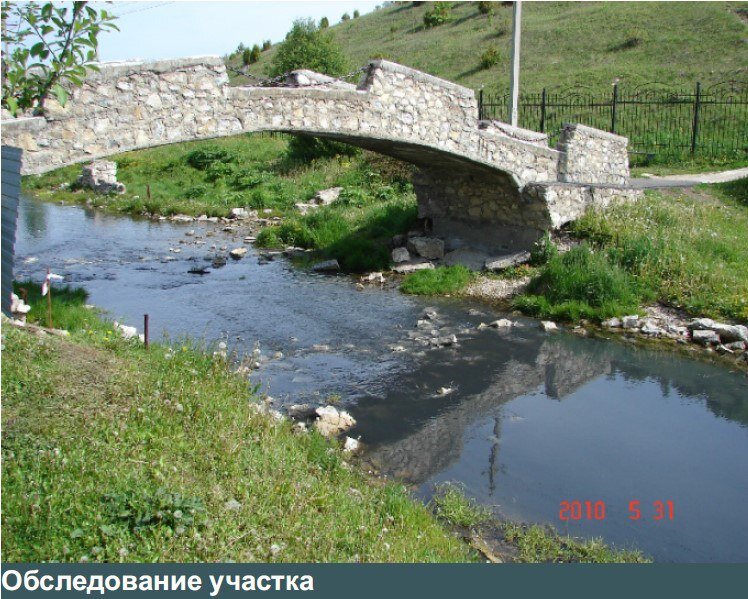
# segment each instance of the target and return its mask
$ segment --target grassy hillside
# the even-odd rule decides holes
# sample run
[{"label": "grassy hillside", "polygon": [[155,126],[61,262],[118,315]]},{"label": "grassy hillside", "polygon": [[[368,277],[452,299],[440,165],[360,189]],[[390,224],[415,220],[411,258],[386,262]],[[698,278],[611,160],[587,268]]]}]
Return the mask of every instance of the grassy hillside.
[{"label": "grassy hillside", "polygon": [[[615,79],[628,86],[652,81],[690,86],[697,81],[707,84],[729,79],[748,77],[748,6],[747,2],[528,2],[523,5],[522,83],[524,91],[536,91],[543,87],[584,85],[607,90]],[[492,17],[479,14],[476,2],[453,3],[452,22],[430,29],[423,28],[423,16],[431,3],[414,6],[412,2],[402,2],[330,27],[348,57],[352,68],[363,65],[368,58],[383,57],[477,89],[483,86],[489,93],[508,89],[512,9],[497,2]],[[481,55],[492,45],[500,52],[499,63],[488,69],[481,69]],[[274,52],[274,46],[250,69],[253,74],[262,76]],[[234,66],[239,66],[240,58],[230,60]]]}]

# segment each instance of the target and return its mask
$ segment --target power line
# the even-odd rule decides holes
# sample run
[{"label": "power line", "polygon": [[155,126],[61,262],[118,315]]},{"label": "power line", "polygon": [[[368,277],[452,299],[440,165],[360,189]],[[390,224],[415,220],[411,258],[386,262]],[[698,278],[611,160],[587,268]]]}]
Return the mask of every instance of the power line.
[{"label": "power line", "polygon": [[167,5],[175,3],[173,0],[168,2],[163,2],[153,5],[128,11],[117,15],[120,18],[124,16],[157,8]]}]

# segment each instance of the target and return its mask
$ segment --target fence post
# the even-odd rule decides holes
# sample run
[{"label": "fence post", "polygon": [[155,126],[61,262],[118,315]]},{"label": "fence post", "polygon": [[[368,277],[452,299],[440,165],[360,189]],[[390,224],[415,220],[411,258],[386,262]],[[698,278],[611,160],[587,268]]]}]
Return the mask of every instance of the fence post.
[{"label": "fence post", "polygon": [[612,106],[611,117],[611,128],[610,132],[616,134],[616,118],[617,114],[618,92],[618,85],[616,82],[613,86]]},{"label": "fence post", "polygon": [[541,134],[545,132],[546,110],[546,89],[545,86],[542,90],[541,101],[541,111],[540,130]]},{"label": "fence post", "polygon": [[695,155],[697,144],[697,142],[701,97],[700,82],[697,82],[696,87],[696,92],[694,98],[694,110],[692,130],[691,150],[691,154]]},{"label": "fence post", "polygon": [[479,93],[478,114],[478,120],[483,120],[483,89],[480,89]]}]

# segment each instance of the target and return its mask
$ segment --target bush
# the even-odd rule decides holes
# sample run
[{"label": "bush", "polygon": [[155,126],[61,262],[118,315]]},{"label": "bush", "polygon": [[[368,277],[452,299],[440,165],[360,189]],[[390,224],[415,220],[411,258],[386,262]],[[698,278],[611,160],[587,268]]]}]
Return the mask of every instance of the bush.
[{"label": "bush", "polygon": [[320,21],[319,26],[320,29],[324,29],[329,27],[329,19],[326,17],[322,17]]},{"label": "bush", "polygon": [[205,170],[211,165],[218,162],[233,162],[237,157],[228,150],[217,146],[209,146],[197,149],[187,154],[186,159],[187,164],[198,170]]},{"label": "bush", "polygon": [[251,57],[251,53],[250,49],[244,49],[242,52],[242,62],[244,66],[248,66],[252,62]]},{"label": "bush", "polygon": [[550,233],[546,232],[546,234],[534,244],[530,254],[530,264],[533,266],[541,266],[547,263],[557,255],[558,251],[551,239]]},{"label": "bush", "polygon": [[359,149],[343,143],[314,137],[306,135],[296,135],[289,141],[286,152],[286,158],[292,161],[308,162],[322,158],[332,158],[338,156],[354,156],[361,152]]},{"label": "bush", "polygon": [[487,50],[483,52],[480,58],[480,64],[482,69],[488,69],[500,63],[501,57],[500,51],[494,46],[490,46]]},{"label": "bush", "polygon": [[311,19],[300,19],[295,21],[285,39],[278,47],[267,73],[273,77],[299,69],[309,69],[332,76],[339,76],[346,72],[348,64],[341,48],[335,41],[331,34],[323,32],[317,28]]},{"label": "bush", "polygon": [[196,199],[202,197],[206,194],[207,190],[207,186],[203,185],[195,185],[190,187],[186,190],[184,194],[185,198],[190,199]]},{"label": "bush", "polygon": [[271,40],[264,40],[262,46],[262,50],[263,52],[269,50],[272,46]]},{"label": "bush", "polygon": [[344,13],[341,18],[341,22],[345,22],[349,20],[350,20],[350,16],[348,13]]},{"label": "bush", "polygon": [[485,15],[493,14],[494,10],[493,2],[489,1],[481,1],[477,3],[479,13]]},{"label": "bush", "polygon": [[451,4],[450,2],[434,2],[432,7],[424,13],[423,21],[426,28],[432,28],[447,23],[452,19]]},{"label": "bush", "polygon": [[353,17],[354,19],[359,18],[360,14],[359,9],[358,11],[357,9],[353,11]]},{"label": "bush", "polygon": [[250,63],[255,63],[260,59],[261,51],[260,47],[256,44],[255,43],[250,53]]},{"label": "bush", "polygon": [[643,299],[650,297],[650,293],[635,278],[609,259],[604,253],[594,252],[584,244],[571,249],[567,254],[553,256],[530,284],[528,290],[531,295],[518,298],[514,303],[515,307],[532,315],[576,320],[580,318],[591,318],[600,319],[636,310]]},{"label": "bush", "polygon": [[214,183],[220,180],[227,179],[235,175],[235,167],[233,164],[225,162],[212,162],[205,170],[206,175],[205,176],[206,181]]}]

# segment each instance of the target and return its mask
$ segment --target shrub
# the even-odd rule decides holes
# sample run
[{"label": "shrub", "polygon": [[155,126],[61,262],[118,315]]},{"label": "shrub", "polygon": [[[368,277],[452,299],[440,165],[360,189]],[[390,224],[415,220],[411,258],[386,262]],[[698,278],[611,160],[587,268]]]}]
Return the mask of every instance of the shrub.
[{"label": "shrub", "polygon": [[207,190],[207,186],[203,185],[195,185],[190,187],[185,191],[184,196],[188,199],[196,199],[202,197],[206,194]]},{"label": "shrub", "polygon": [[480,14],[486,15],[493,14],[494,10],[493,2],[489,1],[481,1],[477,3],[477,7]]},{"label": "shrub", "polygon": [[353,11],[353,17],[354,19],[359,18],[360,14],[359,9],[358,11],[357,9]]},{"label": "shrub", "polygon": [[534,266],[541,266],[547,263],[557,255],[558,251],[551,239],[550,233],[546,232],[546,234],[534,244],[530,254],[530,264]]},{"label": "shrub", "polygon": [[233,164],[225,162],[212,162],[205,170],[206,175],[205,176],[206,181],[214,183],[220,180],[229,178],[235,174],[235,168]]},{"label": "shrub", "polygon": [[448,22],[452,19],[451,3],[447,2],[434,2],[432,7],[425,12],[423,17],[423,21],[426,28],[431,28],[439,26]]},{"label": "shrub", "polygon": [[309,69],[332,76],[338,76],[344,74],[347,69],[347,61],[340,46],[335,41],[332,35],[317,28],[311,19],[300,19],[295,21],[284,41],[279,45],[267,73],[273,77],[298,69]]},{"label": "shrub", "polygon": [[361,151],[356,148],[343,143],[314,137],[306,135],[296,135],[289,141],[286,152],[286,158],[292,161],[307,162],[322,158],[331,158],[337,156],[355,156]]},{"label": "shrub", "polygon": [[483,52],[480,58],[480,64],[482,69],[488,69],[498,64],[501,59],[501,55],[499,50],[494,46],[490,46],[487,50]]},{"label": "shrub", "polygon": [[260,47],[256,44],[255,43],[250,53],[250,63],[255,63],[260,59],[261,51]]},{"label": "shrub", "polygon": [[532,295],[521,297],[514,301],[514,306],[534,316],[544,316],[574,320],[581,318],[603,318],[635,310],[643,299],[651,295],[635,278],[609,259],[604,253],[595,253],[585,244],[571,249],[567,254],[553,256],[530,284],[528,290]]},{"label": "shrub", "polygon": [[252,63],[251,54],[251,53],[250,49],[244,49],[242,53],[242,62],[244,66],[247,66]]},{"label": "shrub", "polygon": [[269,50],[272,46],[271,40],[264,40],[262,46],[262,50],[263,52]]},{"label": "shrub", "polygon": [[350,16],[348,13],[344,13],[341,18],[341,22],[345,22],[349,20],[350,20]]},{"label": "shrub", "polygon": [[226,149],[216,146],[206,146],[192,151],[186,155],[186,160],[187,164],[198,170],[206,170],[212,164],[218,162],[231,162],[235,160],[236,156]]},{"label": "shrub", "polygon": [[329,19],[326,17],[322,17],[320,21],[319,26],[320,29],[324,29],[329,27]]}]

